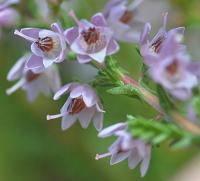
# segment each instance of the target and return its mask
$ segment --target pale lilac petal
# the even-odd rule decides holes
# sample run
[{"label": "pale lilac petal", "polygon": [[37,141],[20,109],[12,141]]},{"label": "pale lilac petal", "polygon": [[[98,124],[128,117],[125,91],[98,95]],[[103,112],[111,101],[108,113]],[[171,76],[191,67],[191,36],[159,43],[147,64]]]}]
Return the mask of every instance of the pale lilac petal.
[{"label": "pale lilac petal", "polygon": [[85,109],[81,111],[78,115],[79,121],[82,127],[83,129],[84,127],[84,129],[88,127],[91,120],[94,114],[95,110],[94,108],[85,108]]},{"label": "pale lilac petal", "polygon": [[89,54],[89,56],[95,60],[100,63],[103,63],[105,59],[107,50],[106,46],[105,48],[98,52],[93,54]]},{"label": "pale lilac petal", "polygon": [[119,51],[119,46],[117,42],[114,40],[112,38],[108,45],[107,50],[107,55],[111,55]]},{"label": "pale lilac petal", "polygon": [[22,28],[20,32],[27,36],[32,37],[30,38],[38,39],[39,37],[39,33],[41,30],[42,29],[34,28],[23,28],[23,30]]},{"label": "pale lilac petal", "polygon": [[69,128],[75,123],[77,118],[75,117],[77,116],[72,115],[74,116],[70,115],[67,115],[63,117],[62,120],[61,126],[62,130],[65,130]]},{"label": "pale lilac petal", "polygon": [[28,55],[26,55],[22,57],[18,60],[17,60],[16,64],[12,67],[7,76],[7,80],[12,81],[18,79],[22,76],[24,70],[26,59],[27,61]]},{"label": "pale lilac petal", "polygon": [[29,59],[27,60],[26,67],[27,69],[31,69],[33,72],[38,73],[36,72],[41,72],[44,68],[43,61],[42,57],[39,57],[35,55],[31,55]]},{"label": "pale lilac petal", "polygon": [[118,137],[116,141],[108,148],[108,151],[113,154],[115,154],[119,152],[120,145],[122,141],[122,138],[120,137]]},{"label": "pale lilac petal", "polygon": [[70,84],[67,84],[61,88],[61,89],[56,92],[56,94],[55,94],[53,99],[56,100],[60,99],[61,96],[65,94],[69,91],[70,91],[70,89],[72,85],[72,83],[68,83]]},{"label": "pale lilac petal", "polygon": [[146,23],[142,32],[140,36],[140,44],[143,45],[147,43],[149,35],[151,31],[151,24],[150,23]]},{"label": "pale lilac petal", "polygon": [[169,31],[168,33],[173,33],[177,34],[184,35],[185,29],[185,27],[177,27],[179,28],[175,28]]},{"label": "pale lilac petal", "polygon": [[83,86],[79,84],[80,85],[78,85],[71,90],[70,95],[71,98],[77,98],[81,96],[82,96],[84,88]]},{"label": "pale lilac petal", "polygon": [[99,26],[107,26],[106,20],[105,19],[102,13],[98,13],[94,15],[91,19],[91,21],[94,25]]},{"label": "pale lilac petal", "polygon": [[33,53],[34,54],[40,57],[44,57],[44,55],[41,49],[39,48],[38,47],[36,43],[32,43],[31,46],[31,50]]},{"label": "pale lilac petal", "polygon": [[141,159],[140,155],[138,153],[137,149],[133,149],[130,154],[128,160],[129,168],[132,169],[133,169],[140,163]]},{"label": "pale lilac petal", "polygon": [[58,34],[63,34],[64,32],[63,28],[61,27],[60,23],[54,23],[51,25],[51,29],[55,32],[60,33]]},{"label": "pale lilac petal", "polygon": [[73,26],[72,28],[70,28],[66,30],[65,31],[64,33],[66,41],[67,41],[67,43],[71,45],[74,41],[79,35],[79,32],[77,27],[74,28]]},{"label": "pale lilac petal", "polygon": [[87,55],[87,53],[81,48],[79,44],[81,40],[81,37],[79,37],[75,39],[71,45],[71,50],[76,53],[79,54],[83,55]]},{"label": "pale lilac petal", "polygon": [[144,157],[140,167],[141,176],[144,177],[145,176],[148,169],[151,158],[151,148],[152,147],[148,146],[146,148],[146,156]]},{"label": "pale lilac petal", "polygon": [[127,126],[127,124],[125,123],[119,123],[115,124],[102,130],[98,135],[98,137],[102,137],[103,138],[108,137],[112,135],[117,131],[125,129]]},{"label": "pale lilac petal", "polygon": [[95,92],[92,88],[87,85],[85,85],[81,88],[83,88],[82,93],[83,99],[87,107],[90,107],[96,104],[98,100],[97,96]]},{"label": "pale lilac petal", "polygon": [[90,62],[92,59],[87,55],[82,55],[78,54],[77,58],[79,63],[83,64],[86,63]]},{"label": "pale lilac petal", "polygon": [[129,152],[120,152],[122,153],[114,154],[111,156],[110,164],[113,165],[118,163],[124,160],[129,156]]},{"label": "pale lilac petal", "polygon": [[103,113],[101,112],[96,112],[93,118],[93,123],[97,131],[98,131],[102,130],[103,126]]}]

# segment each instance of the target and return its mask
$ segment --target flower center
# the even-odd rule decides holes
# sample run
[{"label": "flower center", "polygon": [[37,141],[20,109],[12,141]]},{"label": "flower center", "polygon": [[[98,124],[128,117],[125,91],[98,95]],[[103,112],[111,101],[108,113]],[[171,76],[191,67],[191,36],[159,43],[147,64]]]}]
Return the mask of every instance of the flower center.
[{"label": "flower center", "polygon": [[168,74],[172,76],[176,74],[178,70],[178,64],[176,60],[174,60],[173,63],[172,63],[166,67],[166,70]]},{"label": "flower center", "polygon": [[135,14],[131,11],[126,10],[122,16],[121,15],[120,21],[125,24],[127,24],[133,19],[134,15]]},{"label": "flower center", "polygon": [[29,70],[29,71],[26,72],[26,80],[27,82],[31,82],[37,79],[41,74],[36,74]]},{"label": "flower center", "polygon": [[100,32],[95,29],[97,28],[94,27],[92,28],[90,28],[86,31],[82,31],[82,33],[81,33],[85,41],[88,45],[94,44],[99,40],[100,36]]},{"label": "flower center", "polygon": [[44,38],[39,38],[36,42],[36,43],[38,47],[39,48],[44,52],[48,52],[52,50],[54,47],[54,43],[52,38],[50,37],[46,37]]},{"label": "flower center", "polygon": [[161,48],[161,46],[164,40],[165,40],[164,36],[160,36],[157,40],[157,41],[154,42],[151,47],[152,49],[155,53],[159,53]]},{"label": "flower center", "polygon": [[76,114],[82,111],[86,106],[82,98],[83,97],[78,97],[80,98],[73,98],[67,109],[68,113],[72,115],[75,114]]}]

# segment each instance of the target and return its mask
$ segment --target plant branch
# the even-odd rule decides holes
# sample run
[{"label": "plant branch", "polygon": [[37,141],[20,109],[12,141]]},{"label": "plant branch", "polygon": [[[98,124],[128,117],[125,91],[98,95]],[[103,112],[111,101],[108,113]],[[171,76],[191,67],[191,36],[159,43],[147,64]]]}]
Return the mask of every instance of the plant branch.
[{"label": "plant branch", "polygon": [[[121,79],[124,83],[125,84],[129,84],[141,91],[144,96],[144,100],[162,115],[165,114],[165,113],[161,106],[160,105],[158,97],[153,94],[140,85],[137,81],[133,79],[126,75],[123,75],[121,78]],[[179,112],[171,111],[170,114],[171,118],[181,127],[192,133],[196,135],[200,135],[200,127],[199,127],[183,116],[178,113]]]}]

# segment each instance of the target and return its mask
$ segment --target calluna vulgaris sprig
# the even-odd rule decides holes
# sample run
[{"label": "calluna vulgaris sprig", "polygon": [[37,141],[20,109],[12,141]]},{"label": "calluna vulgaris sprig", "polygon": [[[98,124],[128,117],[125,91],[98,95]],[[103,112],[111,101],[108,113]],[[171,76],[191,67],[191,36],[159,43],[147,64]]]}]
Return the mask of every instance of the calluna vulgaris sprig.
[{"label": "calluna vulgaris sprig", "polygon": [[[129,167],[133,169],[140,164],[141,177],[146,174],[150,163],[151,153],[155,146],[167,141],[172,149],[179,149],[189,145],[199,144],[200,140],[200,129],[198,120],[200,115],[199,102],[200,62],[196,62],[192,61],[188,53],[187,48],[183,43],[184,33],[185,27],[178,27],[168,31],[166,27],[168,13],[163,12],[163,25],[150,42],[149,35],[151,31],[151,25],[149,22],[145,23],[137,19],[138,7],[146,3],[141,0],[136,0],[129,4],[127,0],[110,0],[105,6],[103,12],[99,12],[92,16],[90,20],[83,19],[79,20],[74,11],[70,11],[64,16],[65,22],[72,19],[75,23],[73,27],[64,27],[58,22],[52,23],[49,28],[33,28],[26,27],[19,30],[15,30],[14,34],[17,35],[31,43],[30,51],[17,61],[8,74],[7,79],[10,81],[19,80],[15,85],[6,91],[8,96],[20,88],[26,91],[30,101],[34,100],[40,92],[48,96],[55,92],[54,100],[58,100],[62,97],[69,95],[59,114],[55,115],[47,115],[47,120],[59,118],[62,118],[62,130],[66,130],[70,127],[78,120],[83,128],[87,128],[92,120],[95,128],[99,131],[98,137],[102,137],[117,136],[117,140],[110,146],[106,154],[97,154],[96,160],[109,156],[111,157],[110,165],[118,163],[128,158]],[[144,102],[157,111],[159,116],[151,119],[140,116],[138,117],[128,116],[127,121],[113,125],[102,130],[103,126],[103,117],[106,112],[96,90],[97,87],[101,87],[114,96],[119,95],[123,95],[138,99],[142,102]],[[83,83],[75,82],[66,83],[66,85],[62,86],[58,70],[60,64],[72,59],[81,64],[89,64],[98,70],[98,74],[94,77],[93,81]],[[135,81],[126,70],[119,66],[117,60],[111,56],[120,51],[120,41],[137,45],[137,51],[141,58],[143,66],[140,79]],[[15,18],[21,14],[9,6],[20,2],[16,0],[4,0],[0,2],[0,27],[15,25]],[[49,1],[53,11],[53,7],[57,8],[54,14],[60,17],[59,10],[62,1]],[[155,90],[150,87],[157,87]]]}]

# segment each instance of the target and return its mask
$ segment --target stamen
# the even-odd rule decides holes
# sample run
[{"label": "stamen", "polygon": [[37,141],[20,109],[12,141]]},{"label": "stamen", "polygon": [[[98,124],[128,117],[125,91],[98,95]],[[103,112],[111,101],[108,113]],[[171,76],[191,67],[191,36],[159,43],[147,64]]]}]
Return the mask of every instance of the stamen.
[{"label": "stamen", "polygon": [[85,42],[89,45],[96,43],[99,39],[100,37],[100,32],[98,30],[97,31],[95,27],[91,28],[90,28],[86,31],[82,31],[82,33],[81,33],[84,38]]},{"label": "stamen", "polygon": [[70,11],[69,11],[68,15],[74,20],[77,25],[84,29],[85,27],[79,20],[76,15],[74,11],[72,10]]},{"label": "stamen", "polygon": [[107,152],[109,153],[101,154],[96,154],[95,159],[97,160],[111,156],[111,153]]},{"label": "stamen", "polygon": [[60,113],[62,114],[52,115],[47,115],[47,120],[50,120],[60,118],[68,114],[69,113]]},{"label": "stamen", "polygon": [[167,26],[167,24],[168,12],[166,12],[162,14],[163,18],[163,29],[166,30]]},{"label": "stamen", "polygon": [[159,53],[161,48],[161,45],[165,39],[165,38],[166,37],[163,36],[159,37],[155,43],[153,43],[151,47],[155,53]]},{"label": "stamen", "polygon": [[9,95],[10,95],[19,89],[26,83],[25,79],[22,79],[18,81],[15,85],[10,88],[6,90],[6,94]]},{"label": "stamen", "polygon": [[19,31],[17,29],[16,31],[15,29],[14,34],[24,38],[25,39],[32,42],[36,42],[38,40],[31,37],[27,36]]},{"label": "stamen", "polygon": [[54,47],[54,43],[52,38],[50,37],[46,37],[44,38],[40,38],[35,42],[40,49],[44,52],[48,52],[52,50]]},{"label": "stamen", "polygon": [[72,115],[75,114],[76,114],[82,111],[86,106],[82,98],[83,97],[78,97],[80,98],[76,98],[72,99],[72,100],[67,109],[67,112]]}]

